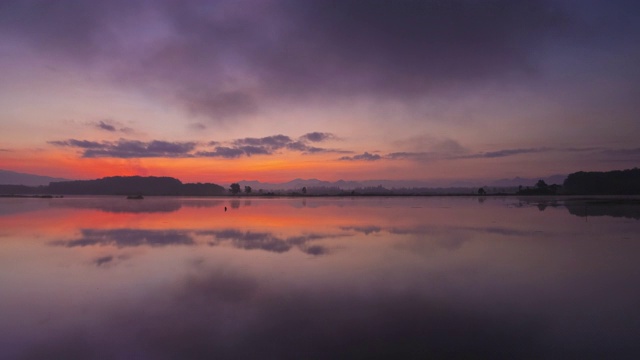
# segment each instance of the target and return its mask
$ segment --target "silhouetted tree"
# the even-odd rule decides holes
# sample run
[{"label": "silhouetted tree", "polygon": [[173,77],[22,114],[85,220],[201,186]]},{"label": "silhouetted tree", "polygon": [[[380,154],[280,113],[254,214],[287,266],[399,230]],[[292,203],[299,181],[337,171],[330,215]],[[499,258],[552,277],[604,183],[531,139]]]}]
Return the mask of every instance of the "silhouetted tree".
[{"label": "silhouetted tree", "polygon": [[478,189],[478,195],[486,195],[486,190],[485,192],[484,187],[483,189],[482,187]]},{"label": "silhouetted tree", "polygon": [[244,192],[247,194],[250,194],[252,190],[253,189],[249,186],[245,186],[244,188]]},{"label": "silhouetted tree", "polygon": [[536,184],[535,187],[540,190],[544,190],[547,189],[548,186],[544,180],[540,179]]},{"label": "silhouetted tree", "polygon": [[307,188],[305,187],[302,188],[302,193],[305,194],[307,193]]},{"label": "silhouetted tree", "polygon": [[239,184],[237,183],[231,183],[229,191],[234,195],[240,193],[241,189]]},{"label": "silhouetted tree", "polygon": [[635,169],[620,170],[605,172],[578,172],[570,174],[564,182],[564,189],[566,194],[613,195],[640,195],[640,168],[633,168]]}]

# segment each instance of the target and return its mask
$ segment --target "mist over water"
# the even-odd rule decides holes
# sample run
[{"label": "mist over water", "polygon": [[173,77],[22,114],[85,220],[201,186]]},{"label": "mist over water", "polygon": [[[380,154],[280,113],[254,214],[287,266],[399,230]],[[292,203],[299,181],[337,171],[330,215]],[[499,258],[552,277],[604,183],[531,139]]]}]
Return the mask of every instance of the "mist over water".
[{"label": "mist over water", "polygon": [[112,197],[73,197],[60,199],[0,198],[0,347],[5,359],[188,359],[429,358],[634,358],[640,355],[636,334],[640,333],[639,243],[640,223],[637,203],[619,203],[613,200],[488,198],[466,197],[390,198],[146,198],[141,201]]}]

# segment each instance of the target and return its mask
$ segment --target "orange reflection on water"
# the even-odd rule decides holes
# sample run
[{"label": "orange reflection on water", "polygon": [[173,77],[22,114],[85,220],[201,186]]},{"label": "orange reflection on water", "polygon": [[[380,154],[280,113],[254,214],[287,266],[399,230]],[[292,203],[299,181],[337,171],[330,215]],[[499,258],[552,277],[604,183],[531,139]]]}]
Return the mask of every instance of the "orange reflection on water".
[{"label": "orange reflection on water", "polygon": [[[124,228],[161,230],[166,229],[199,230],[215,228],[242,228],[250,230],[277,230],[283,233],[320,232],[347,227],[370,226],[372,218],[377,220],[375,225],[384,227],[395,226],[409,226],[424,222],[421,218],[408,216],[408,212],[415,212],[416,208],[406,207],[389,208],[372,206],[367,202],[347,198],[337,200],[333,199],[331,204],[324,200],[312,199],[291,200],[287,199],[190,199],[150,197],[142,201],[130,200],[119,197],[69,197],[60,199],[11,199],[14,204],[7,204],[16,212],[0,217],[0,227],[15,234],[38,233],[48,237],[74,233],[81,229],[105,229]],[[423,218],[429,221],[442,221],[442,217],[432,214]],[[20,206],[29,203],[29,211],[20,211]]]}]

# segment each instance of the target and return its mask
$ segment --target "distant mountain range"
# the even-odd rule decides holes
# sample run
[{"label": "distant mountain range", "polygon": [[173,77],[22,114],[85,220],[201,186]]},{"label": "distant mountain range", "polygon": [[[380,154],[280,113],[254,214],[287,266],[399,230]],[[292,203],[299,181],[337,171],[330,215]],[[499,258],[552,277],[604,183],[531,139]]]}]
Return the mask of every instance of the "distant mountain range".
[{"label": "distant mountain range", "polygon": [[283,190],[298,190],[304,187],[309,188],[315,188],[319,187],[330,188],[339,188],[343,190],[351,190],[361,188],[368,188],[381,186],[388,189],[411,188],[471,188],[484,186],[493,187],[503,187],[534,186],[538,180],[543,180],[548,184],[557,184],[561,185],[565,179],[567,175],[555,175],[551,176],[534,178],[525,178],[517,177],[510,179],[488,180],[454,180],[456,181],[444,180],[423,181],[415,180],[378,180],[352,181],[340,180],[333,182],[314,179],[295,179],[291,181],[279,183],[272,183],[262,182],[255,180],[243,180],[238,182],[241,187],[248,186],[255,190],[262,189],[266,191]]},{"label": "distant mountain range", "polygon": [[42,186],[47,185],[51,182],[69,181],[69,179],[51,177],[31,174],[21,173],[10,171],[4,170],[0,170],[0,184],[5,185],[14,185],[37,186]]},{"label": "distant mountain range", "polygon": [[567,175],[558,175],[560,174],[546,177],[536,178],[525,178],[517,177],[510,179],[502,179],[491,182],[488,186],[503,187],[516,187],[522,185],[523,187],[528,186],[534,186],[538,180],[542,180],[549,184],[555,184],[562,185],[564,181],[567,177]]}]

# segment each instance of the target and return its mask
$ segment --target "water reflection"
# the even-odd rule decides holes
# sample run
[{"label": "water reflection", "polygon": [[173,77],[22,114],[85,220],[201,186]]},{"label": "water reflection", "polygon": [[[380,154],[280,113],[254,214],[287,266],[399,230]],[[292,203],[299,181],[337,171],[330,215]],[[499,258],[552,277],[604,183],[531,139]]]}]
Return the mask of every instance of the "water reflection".
[{"label": "water reflection", "polygon": [[[472,198],[307,199],[304,207],[300,199],[213,199],[151,198],[143,208],[129,208],[125,199],[26,199],[17,211],[10,211],[15,202],[0,200],[0,289],[0,324],[2,359],[66,359],[421,358],[636,358],[640,353],[635,334],[640,333],[638,263],[640,222],[632,205],[599,204],[608,210],[585,223],[571,201],[488,197],[482,202]],[[226,205],[235,211],[223,212]]]},{"label": "water reflection", "polygon": [[99,210],[104,212],[119,213],[145,213],[168,212],[174,212],[179,210],[182,206],[181,202],[162,199],[148,199],[145,201],[133,201],[122,198],[104,197],[95,197],[93,198],[74,198],[63,200],[50,201],[49,205],[54,208],[88,209]]},{"label": "water reflection", "polygon": [[286,252],[295,247],[306,253],[313,255],[321,255],[326,254],[330,251],[323,246],[315,245],[307,245],[311,241],[332,237],[342,236],[340,235],[305,234],[283,238],[267,232],[253,232],[249,231],[245,232],[234,229],[228,229],[219,231],[212,230],[204,231],[199,231],[197,235],[207,235],[214,238],[207,243],[212,246],[229,243],[235,248],[248,250],[259,249],[279,253]]},{"label": "water reflection", "polygon": [[51,243],[54,245],[59,245],[69,247],[79,247],[100,245],[103,246],[110,245],[118,247],[134,247],[143,245],[154,246],[181,245],[192,245],[196,243],[187,232],[178,230],[151,230],[129,229],[111,229],[107,230],[93,229],[81,229],[81,237],[76,239],[68,240],[58,240]]},{"label": "water reflection", "polygon": [[582,217],[595,216],[602,216],[619,217],[640,220],[640,200],[629,199],[623,200],[614,200],[603,199],[599,200],[566,201],[565,205],[568,211],[573,215]]},{"label": "water reflection", "polygon": [[[80,229],[80,237],[67,240],[56,240],[49,243],[54,246],[62,246],[67,248],[93,246],[112,246],[118,248],[146,246],[155,247],[181,245],[202,245],[204,239],[207,245],[211,246],[228,245],[238,249],[251,250],[258,249],[278,253],[286,252],[295,247],[304,252],[313,255],[320,255],[327,254],[330,250],[322,246],[308,244],[312,241],[343,236],[347,236],[349,234],[302,234],[297,236],[281,237],[269,232],[262,232],[242,231],[238,229],[206,230],[189,231],[185,230],[175,230],[111,229],[107,230],[95,229]],[[98,262],[104,263],[111,260],[102,260]]]}]

